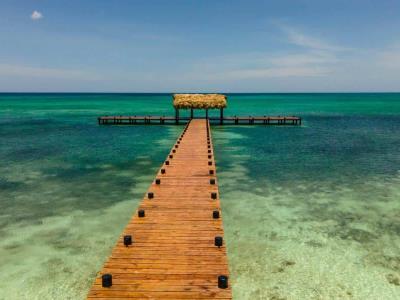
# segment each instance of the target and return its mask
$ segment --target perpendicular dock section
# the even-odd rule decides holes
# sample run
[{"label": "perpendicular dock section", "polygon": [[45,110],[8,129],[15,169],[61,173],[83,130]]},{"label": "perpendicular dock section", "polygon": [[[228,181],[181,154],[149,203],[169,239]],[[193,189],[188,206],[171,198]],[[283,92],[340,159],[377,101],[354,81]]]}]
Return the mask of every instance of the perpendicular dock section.
[{"label": "perpendicular dock section", "polygon": [[[213,124],[224,125],[301,125],[302,121],[301,117],[291,116],[233,116],[231,117],[213,117],[203,118]],[[98,117],[98,125],[148,125],[152,124],[163,125],[173,125],[186,124],[194,118],[188,117],[181,117],[177,115],[177,117],[169,116],[106,116]]]}]

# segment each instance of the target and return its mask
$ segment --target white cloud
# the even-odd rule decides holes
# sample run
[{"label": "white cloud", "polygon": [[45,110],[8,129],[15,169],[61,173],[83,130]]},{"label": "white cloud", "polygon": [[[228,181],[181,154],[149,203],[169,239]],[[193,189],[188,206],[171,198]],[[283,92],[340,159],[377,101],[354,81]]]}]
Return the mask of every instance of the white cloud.
[{"label": "white cloud", "polygon": [[230,71],[220,75],[222,75],[221,79],[245,79],[268,78],[273,78],[296,77],[316,77],[323,76],[329,73],[329,69],[321,67],[305,66],[294,67],[290,66],[291,67],[274,67],[259,69],[246,69]]},{"label": "white cloud", "polygon": [[81,80],[91,81],[100,79],[98,75],[95,75],[91,73],[79,70],[63,69],[49,68],[35,67],[19,65],[0,64],[0,76],[10,76],[24,78],[35,78],[58,79]]},{"label": "white cloud", "polygon": [[43,18],[43,16],[41,12],[35,10],[35,11],[32,12],[31,17],[32,20],[35,21]]},{"label": "white cloud", "polygon": [[293,27],[278,21],[274,21],[273,24],[283,32],[286,34],[287,42],[294,45],[305,48],[314,50],[329,51],[337,52],[338,51],[343,51],[352,50],[351,48],[335,45],[323,39],[314,37],[304,33],[297,29]]},{"label": "white cloud", "polygon": [[232,80],[284,78],[301,77],[307,78],[314,77],[322,77],[330,74],[334,71],[336,64],[340,61],[337,56],[327,51],[305,50],[302,49],[294,53],[264,52],[266,53],[250,53],[233,55],[222,57],[216,57],[203,61],[197,62],[191,75],[193,79],[201,77],[207,77],[208,79],[221,81]]},{"label": "white cloud", "polygon": [[338,71],[338,67],[348,55],[352,53],[351,48],[339,46],[303,33],[284,24],[274,23],[277,27],[284,35],[284,42],[296,46],[294,49],[285,47],[287,49],[253,53],[255,52],[242,53],[219,57],[213,57],[199,62],[195,65],[190,77],[196,79],[207,78],[221,82],[228,81],[252,79],[256,79],[260,80],[277,78],[282,80],[292,78],[298,78],[310,79],[319,77],[326,78]]},{"label": "white cloud", "polygon": [[271,55],[267,55],[258,61],[264,61],[256,66],[252,66],[254,61],[244,61],[238,62],[240,66],[232,68],[226,67],[222,64],[220,59],[218,64],[215,64],[220,68],[208,72],[210,77],[216,80],[233,80],[273,78],[306,77],[318,77],[327,75],[331,72],[330,65],[332,62],[328,59],[321,57],[315,57],[312,55],[302,55],[281,55],[277,56]]},{"label": "white cloud", "polygon": [[399,44],[389,48],[382,51],[378,54],[378,63],[382,66],[389,69],[399,69],[400,67],[400,48]]},{"label": "white cloud", "polygon": [[312,52],[300,53],[281,55],[270,58],[271,64],[272,62],[275,66],[290,67],[299,66],[322,65],[331,64],[337,62],[338,60],[336,56],[329,53],[313,51]]},{"label": "white cloud", "polygon": [[336,51],[340,51],[347,50],[346,48],[333,45],[330,44],[322,40],[308,36],[293,29],[287,28],[285,30],[288,36],[288,42],[292,44],[306,48],[314,49],[317,50]]}]

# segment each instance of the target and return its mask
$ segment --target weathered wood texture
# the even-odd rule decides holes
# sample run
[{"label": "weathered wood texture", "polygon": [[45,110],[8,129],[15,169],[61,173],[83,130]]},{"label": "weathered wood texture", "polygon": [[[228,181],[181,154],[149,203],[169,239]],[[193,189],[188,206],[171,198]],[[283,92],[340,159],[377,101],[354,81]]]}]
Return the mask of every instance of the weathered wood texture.
[{"label": "weathered wood texture", "polygon": [[[232,299],[230,282],[227,288],[218,288],[218,275],[229,275],[226,253],[225,240],[222,247],[215,246],[215,236],[223,237],[222,217],[214,218],[215,211],[221,212],[212,141],[208,144],[207,131],[211,135],[208,120],[191,120],[175,144],[140,204],[138,210],[129,222],[108,259],[99,273],[88,295],[88,299]],[[102,274],[112,274],[112,287],[102,287]],[[125,246],[122,239],[126,235],[132,235],[133,245]],[[144,210],[146,216],[138,217],[139,210]],[[153,193],[153,198],[149,199],[149,193]]]}]

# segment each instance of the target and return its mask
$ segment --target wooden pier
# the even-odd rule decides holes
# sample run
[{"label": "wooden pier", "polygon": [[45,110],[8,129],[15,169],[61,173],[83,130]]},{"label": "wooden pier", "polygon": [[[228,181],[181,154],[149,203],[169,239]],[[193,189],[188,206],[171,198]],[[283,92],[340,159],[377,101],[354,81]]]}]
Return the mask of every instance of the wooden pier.
[{"label": "wooden pier", "polygon": [[[208,119],[210,123],[224,125],[222,124],[231,125],[301,125],[302,121],[300,117],[292,116],[246,116],[248,117],[240,116],[234,116],[232,117],[207,117],[202,119]],[[98,118],[98,125],[139,125],[150,124],[169,125],[184,124],[189,122],[194,118],[190,117],[154,116],[102,116]]]},{"label": "wooden pier", "polygon": [[[219,193],[209,121],[205,119],[190,120],[161,167],[131,220],[120,237],[110,256],[99,273],[88,295],[89,299],[232,299],[221,212]],[[129,116],[118,119],[106,117],[113,122],[125,120],[132,121]]]}]

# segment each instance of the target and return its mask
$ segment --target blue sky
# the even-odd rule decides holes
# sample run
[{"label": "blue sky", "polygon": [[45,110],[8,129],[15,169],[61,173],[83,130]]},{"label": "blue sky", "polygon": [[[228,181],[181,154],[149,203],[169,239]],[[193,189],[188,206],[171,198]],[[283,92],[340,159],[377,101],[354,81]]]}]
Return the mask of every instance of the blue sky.
[{"label": "blue sky", "polygon": [[15,1],[1,0],[0,5],[0,91],[133,92],[220,92],[275,92],[400,91],[400,1],[380,0],[300,1],[292,0],[268,1],[182,0],[104,1],[98,0],[70,1]]}]

